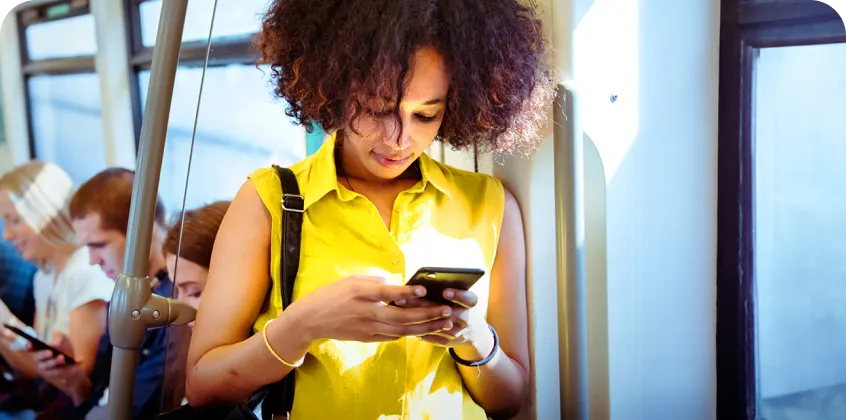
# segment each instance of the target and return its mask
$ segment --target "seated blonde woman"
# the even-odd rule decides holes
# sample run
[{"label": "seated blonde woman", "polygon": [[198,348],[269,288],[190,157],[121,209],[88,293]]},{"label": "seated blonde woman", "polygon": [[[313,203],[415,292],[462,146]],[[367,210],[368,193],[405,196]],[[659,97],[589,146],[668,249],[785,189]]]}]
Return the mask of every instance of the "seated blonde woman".
[{"label": "seated blonde woman", "polygon": [[[67,368],[80,369],[89,374],[92,368],[99,339],[106,327],[107,303],[110,299],[115,284],[98,269],[90,264],[87,249],[78,245],[65,207],[73,192],[71,180],[61,168],[52,164],[34,161],[15,168],[0,179],[0,215],[5,223],[4,239],[13,243],[24,258],[39,266],[34,278],[35,318],[32,326],[25,325],[13,316],[7,315],[6,322],[15,325],[46,342],[52,342],[55,336],[66,335],[74,351],[73,357],[79,363]],[[4,329],[0,343],[0,352],[21,379],[33,379],[39,376],[37,367],[25,344],[18,336]],[[66,347],[66,343],[52,343],[59,347]]]}]

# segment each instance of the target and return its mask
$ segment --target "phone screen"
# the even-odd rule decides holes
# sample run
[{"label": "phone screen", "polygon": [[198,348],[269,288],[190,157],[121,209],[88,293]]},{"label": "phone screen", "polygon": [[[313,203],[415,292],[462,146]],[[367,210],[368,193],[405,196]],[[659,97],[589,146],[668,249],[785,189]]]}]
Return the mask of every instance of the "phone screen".
[{"label": "phone screen", "polygon": [[61,355],[63,356],[67,364],[75,364],[76,362],[74,359],[61,351],[28,334],[17,327],[6,324],[4,324],[5,327],[21,337],[29,341],[35,351],[49,350],[53,352],[54,357]]}]

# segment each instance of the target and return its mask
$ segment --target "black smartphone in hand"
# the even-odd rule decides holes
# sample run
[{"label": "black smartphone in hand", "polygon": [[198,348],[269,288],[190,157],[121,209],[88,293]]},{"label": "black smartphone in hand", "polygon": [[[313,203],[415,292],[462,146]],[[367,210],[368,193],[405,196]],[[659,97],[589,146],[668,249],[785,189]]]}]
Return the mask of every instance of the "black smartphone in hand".
[{"label": "black smartphone in hand", "polygon": [[442,304],[453,305],[455,304],[443,298],[443,293],[445,289],[469,290],[485,273],[484,270],[472,268],[421,267],[405,285],[421,285],[425,287],[427,291],[425,299]]},{"label": "black smartphone in hand", "polygon": [[73,358],[59,350],[42,341],[37,338],[30,335],[17,327],[6,324],[4,324],[5,327],[30,342],[34,351],[38,351],[49,350],[53,353],[53,357],[56,357],[60,355],[64,356],[65,362],[70,365],[77,363]]}]

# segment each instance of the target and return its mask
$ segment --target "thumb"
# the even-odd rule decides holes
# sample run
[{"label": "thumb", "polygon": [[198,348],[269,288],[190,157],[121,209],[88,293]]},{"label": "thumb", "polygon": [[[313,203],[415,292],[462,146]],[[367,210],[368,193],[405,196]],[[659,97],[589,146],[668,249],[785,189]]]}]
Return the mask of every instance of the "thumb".
[{"label": "thumb", "polygon": [[53,340],[51,344],[54,347],[66,353],[71,354],[73,353],[73,347],[68,336],[65,334],[57,332],[53,334]]}]

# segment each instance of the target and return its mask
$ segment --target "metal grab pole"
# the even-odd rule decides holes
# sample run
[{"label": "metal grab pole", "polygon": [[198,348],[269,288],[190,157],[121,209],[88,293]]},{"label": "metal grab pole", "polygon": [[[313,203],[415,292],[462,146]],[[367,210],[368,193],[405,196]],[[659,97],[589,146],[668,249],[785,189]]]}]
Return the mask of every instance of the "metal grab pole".
[{"label": "metal grab pole", "polygon": [[154,328],[191,322],[195,315],[193,309],[180,302],[158,296],[152,294],[148,270],[155,205],[176,72],[188,0],[168,0],[162,2],[162,10],[152,62],[149,87],[141,135],[128,227],[124,271],[117,279],[109,312],[109,331],[113,350],[109,391],[109,418],[113,420],[131,420],[135,377],[138,351],[148,328]]},{"label": "metal grab pole", "polygon": [[572,93],[560,84],[554,107],[554,148],[556,215],[556,244],[558,259],[557,268],[559,295],[559,323],[559,347],[563,354],[560,364],[560,372],[562,407],[562,418],[577,420],[589,420],[587,333],[586,296],[586,279],[584,241],[585,234],[584,227],[582,159],[583,151],[581,138],[576,138],[573,99]]}]

